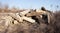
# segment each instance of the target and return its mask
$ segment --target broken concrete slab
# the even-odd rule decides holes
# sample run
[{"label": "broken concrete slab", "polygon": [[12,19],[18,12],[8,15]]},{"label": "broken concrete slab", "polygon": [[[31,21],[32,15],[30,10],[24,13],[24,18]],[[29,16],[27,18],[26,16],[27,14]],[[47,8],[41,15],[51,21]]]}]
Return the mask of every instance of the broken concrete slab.
[{"label": "broken concrete slab", "polygon": [[23,22],[23,20],[18,14],[14,14],[12,13],[8,15],[10,16],[14,19],[15,19],[20,22]]},{"label": "broken concrete slab", "polygon": [[23,16],[23,18],[22,16],[23,20],[25,20],[31,23],[35,23],[35,20],[34,19]]},{"label": "broken concrete slab", "polygon": [[27,11],[23,11],[18,14],[21,16],[23,16],[30,12],[30,10],[25,10]]}]

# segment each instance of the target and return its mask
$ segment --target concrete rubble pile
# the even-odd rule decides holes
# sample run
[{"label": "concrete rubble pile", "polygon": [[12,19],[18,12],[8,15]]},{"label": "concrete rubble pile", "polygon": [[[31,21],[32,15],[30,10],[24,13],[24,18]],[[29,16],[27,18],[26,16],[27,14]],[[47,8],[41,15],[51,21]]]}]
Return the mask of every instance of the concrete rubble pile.
[{"label": "concrete rubble pile", "polygon": [[[22,12],[16,13],[8,13],[8,18],[7,16],[8,20],[10,17],[12,22],[12,19],[16,19],[14,20],[18,21],[18,23],[25,21],[27,21],[31,23],[35,23],[36,21],[30,17],[35,16],[41,15],[41,19],[42,18],[42,14],[46,14],[47,12],[41,10],[39,11],[33,11],[33,12],[29,10],[27,10]],[[48,12],[48,14],[49,14],[49,13]],[[14,23],[15,23],[15,22],[14,21]]]},{"label": "concrete rubble pile", "polygon": [[[14,24],[22,22],[27,21],[31,23],[35,23],[37,21],[33,19],[32,20],[32,16],[39,16],[40,14],[41,19],[43,14],[49,15],[48,16],[48,21],[49,19],[48,23],[50,23],[50,13],[46,11],[38,10],[34,11],[26,10],[27,11],[23,11],[18,13],[7,13],[8,16],[1,17],[4,19],[4,18],[8,21],[10,21],[6,23],[11,23],[12,20],[13,22],[13,20],[17,22],[14,22]],[[0,17],[0,19],[1,19],[1,18]],[[14,20],[14,19],[15,19],[16,20]]]},{"label": "concrete rubble pile", "polygon": [[30,23],[34,23],[35,21],[35,20],[29,17],[25,16],[26,14],[30,12],[30,10],[26,10],[28,11],[19,12],[21,13],[17,13],[13,14],[15,13],[10,13],[9,16],[10,16],[14,19],[16,19],[19,23],[25,21],[23,20],[30,22]]},{"label": "concrete rubble pile", "polygon": [[[2,29],[4,29],[6,28],[7,29],[10,23],[11,26],[11,24],[15,24],[24,23],[24,21],[28,22],[29,23],[33,23],[38,22],[36,20],[31,17],[34,16],[40,16],[40,18],[43,18],[42,14],[43,16],[43,14],[48,16],[48,23],[50,23],[50,16],[51,18],[50,12],[39,10],[33,11],[29,10],[25,10],[27,11],[23,11],[18,13],[7,13],[7,16],[1,16],[0,20],[0,31],[2,31]],[[6,23],[4,24],[3,24],[4,26],[4,28],[2,28],[2,25],[1,24],[3,23]],[[25,27],[26,27],[26,26],[25,25]],[[4,32],[4,30],[3,31]]]}]

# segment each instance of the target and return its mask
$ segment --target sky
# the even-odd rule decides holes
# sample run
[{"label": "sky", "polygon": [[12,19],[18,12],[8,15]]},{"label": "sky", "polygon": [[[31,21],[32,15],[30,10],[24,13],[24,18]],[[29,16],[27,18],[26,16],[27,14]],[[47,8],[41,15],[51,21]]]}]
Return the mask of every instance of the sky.
[{"label": "sky", "polygon": [[[56,10],[60,10],[60,0],[0,0],[1,3],[4,4],[8,4],[10,8],[14,6],[18,8],[25,9],[41,9],[39,8],[44,7],[48,10],[53,10],[51,11]],[[58,8],[55,6],[59,5],[59,7]]]}]

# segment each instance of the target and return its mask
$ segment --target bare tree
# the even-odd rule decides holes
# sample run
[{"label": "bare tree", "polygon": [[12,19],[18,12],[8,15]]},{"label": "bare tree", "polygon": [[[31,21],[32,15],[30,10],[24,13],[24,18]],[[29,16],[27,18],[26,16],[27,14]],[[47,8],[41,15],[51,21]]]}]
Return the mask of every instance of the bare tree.
[{"label": "bare tree", "polygon": [[8,12],[8,8],[9,8],[8,4],[5,4],[3,8],[4,10],[4,12]]}]

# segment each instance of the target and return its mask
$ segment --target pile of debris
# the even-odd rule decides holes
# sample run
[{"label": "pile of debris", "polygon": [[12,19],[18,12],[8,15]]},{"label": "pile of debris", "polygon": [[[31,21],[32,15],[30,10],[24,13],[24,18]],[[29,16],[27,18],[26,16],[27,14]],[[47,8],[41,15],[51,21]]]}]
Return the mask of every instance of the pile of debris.
[{"label": "pile of debris", "polygon": [[[52,16],[53,14],[52,13],[48,11],[38,10],[31,10],[33,11],[29,10],[25,10],[27,11],[23,11],[18,13],[2,13],[3,15],[7,15],[9,15],[5,17],[5,16],[3,17],[5,18],[9,21],[10,18],[12,22],[14,20],[16,21],[12,23],[16,24],[18,22],[19,23],[23,23],[21,22],[27,21],[31,23],[39,22],[38,21],[39,19],[43,19],[44,20],[48,23],[50,23],[50,19],[54,17]],[[0,19],[3,18],[2,16]],[[1,13],[0,14],[1,16]]]},{"label": "pile of debris", "polygon": [[[19,25],[19,26],[23,26],[25,30],[30,28],[30,27],[28,27],[29,26],[26,22],[34,24],[34,23],[37,23],[40,24],[41,23],[41,20],[40,19],[42,19],[44,22],[42,22],[42,23],[50,24],[52,19],[53,20],[54,16],[53,16],[53,13],[48,11],[43,11],[43,10],[26,10],[18,13],[3,13],[3,15],[1,15],[1,13],[0,14],[1,18],[0,18],[0,31],[2,31],[3,32],[4,30],[3,29],[5,29],[6,32],[6,29],[8,29],[10,31],[13,30],[14,33],[14,29],[13,29],[13,26],[15,28],[15,26],[17,26],[17,25],[14,25],[14,24],[19,24],[22,23],[22,25]],[[40,26],[43,26],[44,29],[45,24],[42,24]],[[11,25],[10,28],[9,25]],[[16,27],[17,29],[18,27]],[[40,27],[41,29],[42,27]],[[3,28],[3,27],[5,27]],[[5,29],[5,28],[7,28]],[[25,22],[25,23],[24,22]],[[4,24],[3,23],[4,23]],[[3,24],[3,25],[2,25]],[[12,25],[13,24],[13,25]],[[4,25],[4,26],[3,25]],[[43,26],[44,25],[44,26]],[[3,26],[3,27],[2,27]],[[9,28],[8,27],[9,27]],[[11,33],[11,32],[10,33]]]},{"label": "pile of debris", "polygon": [[[13,19],[20,23],[21,21],[21,23],[25,21],[27,21],[31,23],[34,23],[38,21],[35,19],[39,19],[39,18],[47,20],[46,19],[48,20],[46,22],[50,23],[50,21],[51,13],[47,11],[39,10],[34,11],[28,10],[25,11],[17,13],[13,14],[15,13],[10,13],[7,15],[11,17],[8,18],[12,18],[11,21]],[[16,23],[15,21],[14,24]]]}]

